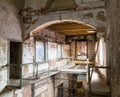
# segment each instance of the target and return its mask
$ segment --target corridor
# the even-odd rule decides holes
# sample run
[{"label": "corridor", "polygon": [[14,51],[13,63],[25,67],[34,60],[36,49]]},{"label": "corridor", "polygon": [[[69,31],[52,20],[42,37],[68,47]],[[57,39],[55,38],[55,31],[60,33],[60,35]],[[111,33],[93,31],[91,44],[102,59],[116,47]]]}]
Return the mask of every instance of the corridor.
[{"label": "corridor", "polygon": [[120,64],[119,66],[120,60],[120,21],[120,0],[0,0],[0,97],[120,97]]}]

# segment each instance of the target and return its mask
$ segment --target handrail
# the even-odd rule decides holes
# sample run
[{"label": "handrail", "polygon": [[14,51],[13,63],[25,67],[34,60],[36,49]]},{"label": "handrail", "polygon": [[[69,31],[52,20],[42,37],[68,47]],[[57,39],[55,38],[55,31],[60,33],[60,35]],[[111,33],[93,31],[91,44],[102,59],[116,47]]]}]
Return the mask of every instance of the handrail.
[{"label": "handrail", "polygon": [[[27,65],[31,65],[31,63],[34,67],[35,69],[36,67],[35,75],[34,75],[36,80],[37,78],[38,80],[39,71],[39,67],[37,67],[41,64],[48,63],[49,65],[49,62],[47,61],[39,61],[39,62],[25,63],[20,65],[20,88],[22,88],[23,82],[23,67]],[[50,70],[49,66],[48,68],[48,72]]]},{"label": "handrail", "polygon": [[[28,79],[31,81],[35,80],[33,81],[37,80],[36,81],[41,79],[38,78],[42,78],[42,77],[44,73],[46,79],[46,76],[50,76],[50,75],[60,71],[57,69],[60,68],[62,66],[68,66],[66,65],[70,63],[69,62],[65,62],[65,64],[63,63],[65,65],[59,65],[61,66],[57,65],[60,63],[58,62],[54,63],[57,64],[52,68],[50,67],[50,63],[49,62],[51,61],[48,60],[46,61],[33,62],[29,63],[19,64],[20,68],[20,77],[19,81],[20,79],[19,83],[20,81],[19,88],[23,88],[22,87],[24,83],[23,81],[26,81]],[[24,71],[23,73],[23,67],[25,66],[29,66],[27,65],[32,65],[33,67],[33,71],[24,75],[23,76]],[[45,63],[47,63],[45,68],[41,69],[40,66],[41,65]],[[29,74],[34,74],[32,76],[30,75],[29,77]],[[69,60],[67,61],[71,61],[73,60]],[[56,70],[55,71],[55,72],[52,71]],[[39,75],[42,74],[42,76]],[[27,75],[28,77],[29,78],[26,77]],[[42,71],[43,70],[45,71]]]},{"label": "handrail", "polygon": [[[50,75],[50,71],[57,70],[58,70],[59,66],[58,68],[58,64],[56,65],[57,67],[56,66],[53,70],[53,67],[51,70],[48,59],[47,61],[42,61],[30,63],[25,63],[20,65],[20,86],[18,87],[22,88],[23,84],[23,67],[28,65],[32,65],[31,64],[35,67],[33,68],[36,68],[34,73],[35,73],[33,77],[35,77],[36,80],[38,80],[40,72],[39,71],[39,65],[41,64],[48,63],[48,66],[46,70],[45,68],[46,72],[48,72]],[[42,71],[41,73],[43,73]],[[56,61],[56,63],[57,63],[57,62]],[[45,74],[45,71],[44,72]]]},{"label": "handrail", "polygon": [[28,63],[20,64],[24,66],[25,65],[36,64],[36,63],[40,64],[47,63],[49,61],[47,60],[48,61],[44,60],[46,61],[41,61]]}]

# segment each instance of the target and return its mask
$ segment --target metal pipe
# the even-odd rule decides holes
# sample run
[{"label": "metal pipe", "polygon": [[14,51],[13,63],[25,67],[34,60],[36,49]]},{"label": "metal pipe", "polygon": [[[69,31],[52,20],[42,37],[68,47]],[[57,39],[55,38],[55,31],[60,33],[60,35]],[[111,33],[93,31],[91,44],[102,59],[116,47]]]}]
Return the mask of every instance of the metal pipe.
[{"label": "metal pipe", "polygon": [[38,72],[39,74],[38,69],[38,63],[35,64],[36,68],[36,79],[38,79]]},{"label": "metal pipe", "polygon": [[91,86],[90,73],[90,67],[88,65],[88,96],[91,97]]},{"label": "metal pipe", "polygon": [[23,78],[22,71],[23,65],[21,63],[20,68],[20,90],[22,88],[23,82]]}]

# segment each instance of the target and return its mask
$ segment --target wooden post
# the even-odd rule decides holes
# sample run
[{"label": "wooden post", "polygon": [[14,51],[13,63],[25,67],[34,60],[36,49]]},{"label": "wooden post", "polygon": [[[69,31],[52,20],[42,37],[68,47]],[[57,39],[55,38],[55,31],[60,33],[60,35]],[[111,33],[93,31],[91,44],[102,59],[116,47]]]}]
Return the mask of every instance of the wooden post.
[{"label": "wooden post", "polygon": [[35,97],[35,83],[31,84],[32,96],[33,97]]},{"label": "wooden post", "polygon": [[87,59],[88,57],[88,39],[87,41]]},{"label": "wooden post", "polygon": [[77,58],[77,41],[75,39],[75,58]]}]

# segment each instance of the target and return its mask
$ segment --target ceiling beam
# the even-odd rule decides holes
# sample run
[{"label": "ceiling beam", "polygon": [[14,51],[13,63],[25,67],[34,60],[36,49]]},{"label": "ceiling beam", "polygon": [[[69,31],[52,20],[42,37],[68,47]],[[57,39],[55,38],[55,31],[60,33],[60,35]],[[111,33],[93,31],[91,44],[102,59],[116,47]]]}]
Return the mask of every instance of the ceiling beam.
[{"label": "ceiling beam", "polygon": [[56,29],[56,31],[66,32],[73,31],[93,31],[93,29]]},{"label": "ceiling beam", "polygon": [[55,26],[51,26],[47,27],[55,30],[57,30],[70,29],[70,30],[75,29],[92,29],[93,31],[93,28],[86,26],[80,25],[82,26],[76,25],[72,25],[74,26],[68,25],[64,26],[64,25],[59,26],[57,25],[53,25]]}]

